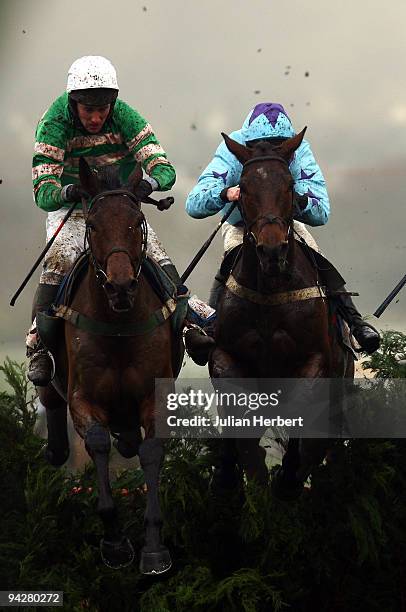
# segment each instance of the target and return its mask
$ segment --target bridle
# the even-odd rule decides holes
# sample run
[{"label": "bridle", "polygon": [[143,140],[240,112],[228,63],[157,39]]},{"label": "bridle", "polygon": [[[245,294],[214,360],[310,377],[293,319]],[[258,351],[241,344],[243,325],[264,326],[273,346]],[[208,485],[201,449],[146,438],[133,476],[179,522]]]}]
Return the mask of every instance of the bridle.
[{"label": "bridle", "polygon": [[[257,246],[257,238],[252,231],[252,227],[259,222],[263,220],[263,223],[260,225],[259,232],[268,224],[276,224],[287,228],[286,235],[285,244],[288,244],[289,237],[292,235],[293,229],[293,211],[294,207],[293,194],[293,183],[291,189],[292,201],[292,213],[290,217],[286,219],[286,218],[269,213],[266,215],[259,215],[251,221],[248,221],[242,205],[242,198],[241,194],[238,202],[238,206],[245,228],[245,234],[250,242],[255,246]],[[265,161],[276,161],[281,163],[289,169],[289,163],[283,158],[276,154],[268,154],[270,155],[256,156],[250,159],[243,164],[242,174],[249,164]]]},{"label": "bridle", "polygon": [[[314,286],[279,292],[264,293],[260,290],[247,287],[241,284],[232,272],[226,282],[227,289],[233,294],[243,299],[261,306],[277,306],[317,298],[326,298],[325,288],[320,285],[318,276]],[[282,244],[283,257],[278,257],[277,262],[279,272],[287,272],[289,245],[289,238],[294,236],[293,219],[294,215],[301,212],[295,197],[294,186],[292,181],[291,190],[292,203],[290,216],[286,218],[270,213],[266,215],[258,215],[251,223],[247,219],[242,204],[241,192],[237,203],[244,225],[244,241],[246,237],[250,243],[258,248],[258,241],[252,230],[253,225],[264,219],[261,229],[266,225],[276,223],[287,228],[286,237]],[[289,163],[276,153],[262,156],[256,156],[246,161],[243,165],[242,175],[248,165],[256,162],[271,161],[279,162],[289,169]],[[233,265],[235,264],[242,250],[243,245],[238,252]],[[315,264],[316,274],[318,269]],[[307,247],[310,252],[311,248]]]},{"label": "bridle", "polygon": [[[134,273],[135,281],[138,281],[144,259],[146,255],[148,232],[148,227],[145,217],[140,208],[140,203],[136,198],[132,192],[124,189],[115,189],[113,190],[103,191],[92,198],[87,205],[86,226],[84,244],[86,250],[88,248],[90,260],[94,268],[96,277],[104,289],[108,279],[105,271],[109,257],[114,253],[126,253],[130,260]],[[93,253],[91,239],[92,226],[89,217],[96,203],[100,202],[105,196],[120,195],[129,198],[131,207],[134,203],[141,217],[139,224],[141,226],[142,238],[142,247],[141,256],[138,262],[136,263],[129,252],[125,247],[118,246],[111,249],[105,257],[103,264],[99,262]]]}]

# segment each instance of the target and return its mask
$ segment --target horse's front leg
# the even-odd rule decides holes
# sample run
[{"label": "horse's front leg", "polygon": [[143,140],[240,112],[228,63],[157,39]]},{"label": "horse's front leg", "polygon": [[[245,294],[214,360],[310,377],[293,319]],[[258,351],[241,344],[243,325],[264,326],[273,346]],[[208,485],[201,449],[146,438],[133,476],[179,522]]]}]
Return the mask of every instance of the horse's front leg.
[{"label": "horse's front leg", "polygon": [[[219,456],[219,464],[213,475],[213,488],[221,490],[233,487],[241,482],[240,468],[244,471],[248,479],[254,480],[261,485],[266,485],[268,481],[268,470],[265,462],[266,452],[264,448],[259,445],[260,438],[247,438],[222,439]],[[242,366],[229,353],[218,347],[212,353],[210,365],[210,373],[212,378],[245,378],[246,374]]]},{"label": "horse's front leg", "polygon": [[104,563],[111,568],[117,569],[131,564],[134,558],[134,551],[130,541],[122,532],[118,525],[116,509],[111,490],[108,467],[111,447],[110,433],[105,424],[104,413],[100,408],[76,397],[71,402],[70,407],[74,424],[77,431],[84,440],[86,449],[96,468],[98,491],[98,501],[97,510],[104,527],[104,536],[100,543],[101,555]]},{"label": "horse's front leg", "polygon": [[45,457],[49,463],[55,467],[59,467],[65,463],[69,456],[69,444],[67,426],[67,405],[65,401],[57,392],[51,384],[46,387],[38,388],[39,397],[41,404],[45,407],[48,436],[45,452]]},{"label": "horse's front leg", "polygon": [[144,473],[147,490],[147,503],[144,517],[145,525],[145,544],[141,552],[140,571],[145,574],[161,574],[170,569],[172,563],[169,551],[161,542],[161,536],[162,516],[159,499],[159,478],[164,456],[164,440],[155,437],[155,399],[152,395],[141,405],[141,422],[145,432],[145,438],[139,449],[139,460]]},{"label": "horse's front leg", "polygon": [[[303,484],[310,475],[312,470],[324,460],[329,441],[322,438],[313,439],[307,438],[290,438],[286,452],[282,459],[282,467],[275,473],[272,483],[272,489],[275,496],[286,501],[293,500],[299,497],[303,491]],[[304,365],[295,372],[292,378],[303,379],[303,393],[311,392],[318,380],[326,377],[328,372],[326,358],[323,353],[314,353]]]}]

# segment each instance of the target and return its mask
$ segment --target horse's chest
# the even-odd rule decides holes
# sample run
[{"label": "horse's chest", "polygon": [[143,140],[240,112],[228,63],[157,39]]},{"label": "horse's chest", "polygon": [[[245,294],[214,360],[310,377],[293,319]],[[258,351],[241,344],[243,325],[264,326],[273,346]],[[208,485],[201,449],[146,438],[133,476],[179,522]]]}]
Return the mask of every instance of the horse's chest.
[{"label": "horse's chest", "polygon": [[155,343],[151,337],[148,342],[141,341],[135,342],[123,340],[122,344],[117,339],[111,340],[96,340],[86,335],[77,335],[73,346],[71,365],[73,381],[73,386],[82,388],[89,400],[95,403],[117,408],[140,402],[146,396],[153,392],[154,378],[159,377],[167,376],[162,370],[162,362],[156,358],[160,354]]},{"label": "horse's chest", "polygon": [[270,369],[293,366],[301,356],[303,344],[302,331],[296,326],[292,326],[289,316],[284,317],[278,316],[276,312],[268,313],[258,309],[247,308],[238,310],[230,309],[227,316],[223,317],[223,323],[219,337],[219,341],[222,347],[237,358],[239,362],[245,363],[254,368],[257,373],[261,367],[262,375],[267,376]]},{"label": "horse's chest", "polygon": [[234,345],[235,351],[245,358],[255,362],[265,359],[269,360],[277,356],[279,360],[283,360],[297,351],[297,342],[286,329],[268,329],[260,328],[247,330],[235,338]]},{"label": "horse's chest", "polygon": [[87,402],[96,409],[100,409],[109,416],[109,420],[115,424],[133,421],[146,400],[154,394],[154,380],[144,377],[142,371],[131,365],[120,369],[110,366],[97,370],[93,369],[86,381],[77,381],[80,395],[86,398]]}]

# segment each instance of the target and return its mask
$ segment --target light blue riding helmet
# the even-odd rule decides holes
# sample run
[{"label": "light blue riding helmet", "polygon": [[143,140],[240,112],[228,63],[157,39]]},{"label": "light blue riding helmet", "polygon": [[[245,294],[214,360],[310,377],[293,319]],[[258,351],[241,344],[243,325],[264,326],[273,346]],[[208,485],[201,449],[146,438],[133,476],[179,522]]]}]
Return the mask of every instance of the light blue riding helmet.
[{"label": "light blue riding helmet", "polygon": [[276,103],[260,103],[255,106],[246,118],[240,131],[243,141],[248,142],[255,139],[279,137],[288,138],[294,136],[295,132],[288,116],[283,106]]}]

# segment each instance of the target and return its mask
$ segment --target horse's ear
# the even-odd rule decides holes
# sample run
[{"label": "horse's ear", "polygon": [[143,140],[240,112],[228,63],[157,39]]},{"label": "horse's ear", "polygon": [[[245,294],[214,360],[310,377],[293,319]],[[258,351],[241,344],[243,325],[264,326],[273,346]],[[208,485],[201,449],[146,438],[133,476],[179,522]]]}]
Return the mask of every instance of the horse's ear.
[{"label": "horse's ear", "polygon": [[79,164],[79,171],[80,183],[83,189],[93,198],[100,190],[99,182],[97,177],[83,157],[80,157]]},{"label": "horse's ear", "polygon": [[278,153],[282,157],[288,161],[290,160],[293,154],[296,150],[301,144],[303,140],[307,127],[305,127],[301,132],[293,137],[288,139],[281,144],[273,150]]},{"label": "horse's ear", "polygon": [[242,165],[251,158],[252,154],[250,150],[245,146],[232,139],[225,133],[221,133],[224,139],[226,145],[229,150],[238,160]]},{"label": "horse's ear", "polygon": [[139,161],[130,175],[127,183],[129,191],[133,192],[134,193],[136,189],[142,178],[143,174],[141,164]]}]

